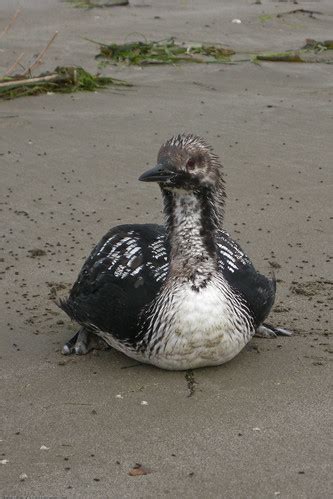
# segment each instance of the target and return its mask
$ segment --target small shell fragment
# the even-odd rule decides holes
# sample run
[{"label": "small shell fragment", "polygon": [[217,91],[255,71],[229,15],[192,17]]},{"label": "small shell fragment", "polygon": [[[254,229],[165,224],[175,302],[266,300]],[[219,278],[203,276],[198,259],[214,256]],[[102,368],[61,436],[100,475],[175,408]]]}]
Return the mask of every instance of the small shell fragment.
[{"label": "small shell fragment", "polygon": [[139,463],[136,463],[134,467],[129,470],[128,475],[133,476],[142,476],[151,473],[151,471],[143,466]]}]

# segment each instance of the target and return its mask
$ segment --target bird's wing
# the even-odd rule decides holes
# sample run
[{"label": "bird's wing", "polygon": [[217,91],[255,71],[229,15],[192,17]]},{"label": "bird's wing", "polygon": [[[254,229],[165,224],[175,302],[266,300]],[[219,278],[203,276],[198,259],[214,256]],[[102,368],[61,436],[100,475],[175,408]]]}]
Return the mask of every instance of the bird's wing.
[{"label": "bird's wing", "polygon": [[60,304],[69,316],[78,322],[94,329],[112,333],[116,337],[130,341],[135,333],[135,328],[140,311],[155,297],[166,277],[168,269],[168,253],[165,241],[165,232],[162,227],[151,224],[144,225],[124,225],[111,229],[96,246],[84,264],[80,273],[67,299]]},{"label": "bird's wing", "polygon": [[219,255],[219,268],[233,289],[243,297],[254,318],[255,325],[261,324],[265,319],[270,311],[275,299],[276,283],[275,279],[270,279],[256,271],[250,259],[236,242],[232,240],[229,234],[226,231],[222,230],[217,233],[217,244]]},{"label": "bird's wing", "polygon": [[219,256],[219,266],[221,271],[226,270],[232,273],[243,271],[247,267],[253,267],[252,263],[248,256],[244,252],[241,248],[231,237],[225,230],[219,230],[216,235],[216,243]]}]

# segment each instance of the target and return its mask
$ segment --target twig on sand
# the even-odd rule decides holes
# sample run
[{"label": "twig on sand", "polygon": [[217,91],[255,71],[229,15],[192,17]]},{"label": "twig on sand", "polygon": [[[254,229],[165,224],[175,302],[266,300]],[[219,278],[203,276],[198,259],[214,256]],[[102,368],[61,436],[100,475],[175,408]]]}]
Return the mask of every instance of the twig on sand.
[{"label": "twig on sand", "polygon": [[38,83],[49,82],[53,82],[57,80],[61,80],[65,79],[59,76],[59,74],[55,73],[56,74],[52,74],[41,77],[29,78],[25,79],[9,80],[4,82],[0,82],[0,88],[12,87],[16,86],[29,85],[33,85]]},{"label": "twig on sand", "polygon": [[28,67],[28,68],[24,73],[24,75],[31,74],[32,69],[42,64],[42,59],[46,52],[49,48],[58,34],[58,31],[56,31],[49,41],[46,46],[39,54],[33,64]]},{"label": "twig on sand", "polygon": [[13,16],[3,30],[0,34],[0,39],[7,33],[14,24],[17,18],[21,11],[21,10],[22,9],[18,8]]},{"label": "twig on sand", "polygon": [[286,12],[278,13],[276,17],[279,18],[289,15],[301,13],[302,14],[307,14],[310,16],[308,17],[313,17],[316,15],[322,15],[322,12],[304,9],[300,8],[301,9],[296,9]]}]

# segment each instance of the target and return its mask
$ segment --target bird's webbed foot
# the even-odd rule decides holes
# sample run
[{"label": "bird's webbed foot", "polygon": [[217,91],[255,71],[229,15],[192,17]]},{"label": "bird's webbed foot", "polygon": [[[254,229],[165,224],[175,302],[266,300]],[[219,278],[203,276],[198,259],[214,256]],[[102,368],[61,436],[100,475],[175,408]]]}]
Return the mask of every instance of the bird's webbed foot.
[{"label": "bird's webbed foot", "polygon": [[105,341],[83,327],[62,347],[62,354],[67,355],[75,354],[76,355],[84,355],[88,353],[93,349],[104,350],[109,348]]},{"label": "bird's webbed foot", "polygon": [[258,327],[254,336],[255,337],[273,339],[279,336],[290,336],[293,334],[290,330],[283,328],[279,327],[275,327],[265,323],[263,323]]}]

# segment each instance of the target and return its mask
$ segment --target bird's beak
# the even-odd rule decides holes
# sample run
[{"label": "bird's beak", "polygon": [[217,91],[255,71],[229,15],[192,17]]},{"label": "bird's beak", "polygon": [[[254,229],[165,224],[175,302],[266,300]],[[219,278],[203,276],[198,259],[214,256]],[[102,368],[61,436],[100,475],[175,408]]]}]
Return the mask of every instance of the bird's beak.
[{"label": "bird's beak", "polygon": [[139,181],[150,182],[164,182],[170,179],[174,174],[174,172],[170,171],[165,165],[161,164],[157,164],[156,166],[145,172],[139,177]]}]

